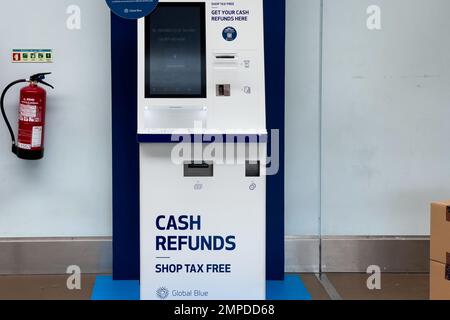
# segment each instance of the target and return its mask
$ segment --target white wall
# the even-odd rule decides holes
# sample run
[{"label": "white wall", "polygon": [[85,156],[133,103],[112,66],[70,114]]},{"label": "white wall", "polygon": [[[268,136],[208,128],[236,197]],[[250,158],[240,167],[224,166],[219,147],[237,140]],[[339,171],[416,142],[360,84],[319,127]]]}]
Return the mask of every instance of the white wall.
[{"label": "white wall", "polygon": [[[318,219],[315,210],[305,209],[305,194],[312,189],[311,198],[316,199],[318,190],[312,175],[318,175],[316,162],[303,160],[318,152],[313,146],[320,132],[312,124],[322,120],[322,227],[324,235],[427,235],[429,231],[429,203],[434,200],[450,198],[450,150],[447,146],[450,135],[450,61],[449,18],[450,3],[446,0],[324,0],[323,106],[321,116],[317,115],[316,89],[295,101],[294,96],[301,93],[297,86],[318,82],[309,68],[299,64],[294,54],[288,57],[288,117],[288,135],[296,134],[297,138],[288,138],[287,187],[291,189],[287,196],[289,234],[301,235],[310,234],[309,223]],[[299,17],[307,15],[303,10],[308,10],[312,16],[317,16],[317,9],[308,7],[308,1],[289,0],[287,29],[297,30],[298,34],[290,30],[287,46],[308,57],[316,47],[306,45],[311,42],[310,37],[303,37],[302,24]],[[382,31],[369,31],[366,26],[367,7],[374,4],[380,6],[382,11]],[[317,24],[313,23],[309,27],[316,30]],[[296,7],[296,13],[289,10]]]},{"label": "white wall", "polygon": [[[0,88],[8,83],[36,72],[50,71],[54,74],[47,79],[57,87],[53,92],[49,90],[46,132],[46,154],[44,160],[36,162],[19,161],[10,151],[10,138],[3,121],[0,126],[0,237],[107,236],[111,235],[111,153],[110,36],[109,11],[104,1],[80,0],[17,0],[2,6],[0,13]],[[52,65],[22,65],[12,64],[10,55],[13,48],[52,48],[56,54]],[[66,8],[72,4],[79,5],[82,11],[82,30],[70,32],[66,27]],[[16,128],[18,89],[10,92],[7,102],[8,115]]]}]

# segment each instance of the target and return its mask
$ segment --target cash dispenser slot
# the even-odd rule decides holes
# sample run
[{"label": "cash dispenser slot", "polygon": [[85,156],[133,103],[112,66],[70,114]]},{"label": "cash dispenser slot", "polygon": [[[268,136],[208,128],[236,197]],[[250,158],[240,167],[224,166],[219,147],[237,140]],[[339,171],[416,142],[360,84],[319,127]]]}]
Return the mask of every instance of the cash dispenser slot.
[{"label": "cash dispenser slot", "polygon": [[199,162],[189,161],[184,163],[184,177],[213,177],[214,175],[214,166],[213,162]]}]

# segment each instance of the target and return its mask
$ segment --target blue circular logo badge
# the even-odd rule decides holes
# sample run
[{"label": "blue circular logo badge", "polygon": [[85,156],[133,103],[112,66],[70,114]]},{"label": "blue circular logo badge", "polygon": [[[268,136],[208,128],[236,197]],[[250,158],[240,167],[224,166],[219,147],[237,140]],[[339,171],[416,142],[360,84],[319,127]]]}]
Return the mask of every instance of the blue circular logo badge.
[{"label": "blue circular logo badge", "polygon": [[234,41],[237,37],[237,32],[235,28],[231,27],[226,27],[223,31],[222,36],[223,34],[223,38],[227,41]]},{"label": "blue circular logo badge", "polygon": [[106,3],[115,14],[123,18],[130,19],[139,19],[144,17],[151,13],[155,9],[158,4],[159,0],[106,0]]}]

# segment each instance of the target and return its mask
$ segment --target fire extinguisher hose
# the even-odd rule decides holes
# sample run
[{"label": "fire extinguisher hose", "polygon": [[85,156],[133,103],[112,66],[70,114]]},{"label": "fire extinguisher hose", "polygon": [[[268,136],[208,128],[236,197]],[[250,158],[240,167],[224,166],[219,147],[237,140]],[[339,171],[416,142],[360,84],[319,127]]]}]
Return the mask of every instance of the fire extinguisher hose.
[{"label": "fire extinguisher hose", "polygon": [[4,106],[4,100],[7,92],[14,86],[18,84],[27,82],[29,81],[25,79],[21,79],[11,83],[6,87],[2,93],[0,100],[0,106],[2,115],[5,122],[8,128],[11,137],[12,143],[12,152],[16,154],[17,153],[17,149],[16,140],[14,134],[14,132],[7,117]]}]

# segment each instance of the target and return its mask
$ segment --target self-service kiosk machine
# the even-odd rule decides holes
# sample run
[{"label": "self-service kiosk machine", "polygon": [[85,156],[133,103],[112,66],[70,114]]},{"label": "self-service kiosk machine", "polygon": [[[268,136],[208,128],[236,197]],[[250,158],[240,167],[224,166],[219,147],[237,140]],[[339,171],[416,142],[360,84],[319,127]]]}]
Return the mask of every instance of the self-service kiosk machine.
[{"label": "self-service kiosk machine", "polygon": [[140,207],[141,299],[148,300],[172,299],[257,300],[265,299],[266,168],[266,127],[264,61],[263,0],[205,1],[176,1],[166,0],[159,3],[155,11],[139,21],[138,92],[138,134],[140,145]]}]

